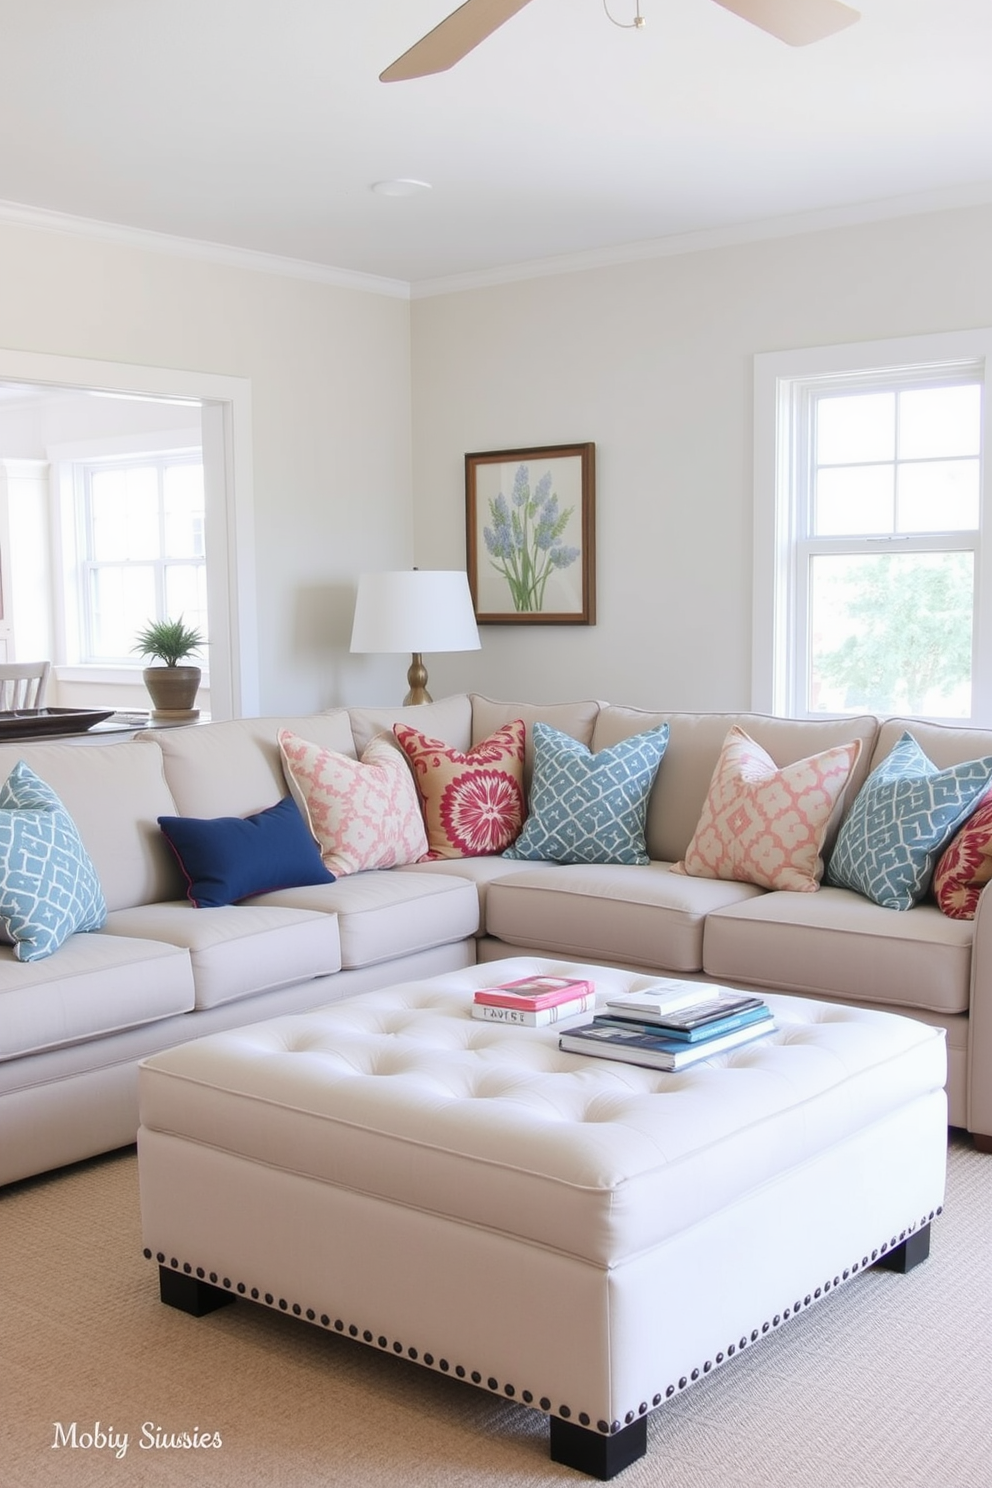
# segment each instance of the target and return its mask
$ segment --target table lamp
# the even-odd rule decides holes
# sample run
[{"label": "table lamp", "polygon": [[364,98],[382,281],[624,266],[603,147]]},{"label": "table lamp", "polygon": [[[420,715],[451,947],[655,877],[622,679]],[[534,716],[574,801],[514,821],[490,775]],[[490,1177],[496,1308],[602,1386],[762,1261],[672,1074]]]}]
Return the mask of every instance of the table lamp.
[{"label": "table lamp", "polygon": [[350,648],[351,652],[384,653],[411,652],[412,658],[407,677],[409,688],[403,705],[432,702],[426,689],[427,671],[421,656],[426,652],[470,651],[481,647],[467,576],[464,571],[409,570],[362,573],[359,580]]}]

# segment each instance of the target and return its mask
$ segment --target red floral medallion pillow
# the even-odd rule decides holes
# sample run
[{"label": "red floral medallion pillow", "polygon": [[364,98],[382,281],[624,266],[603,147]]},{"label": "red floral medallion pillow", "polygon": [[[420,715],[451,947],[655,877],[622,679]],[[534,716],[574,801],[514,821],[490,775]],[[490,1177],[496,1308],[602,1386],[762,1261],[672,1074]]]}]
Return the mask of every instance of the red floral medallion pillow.
[{"label": "red floral medallion pillow", "polygon": [[401,723],[394,724],[394,734],[410,762],[421,799],[429,847],[427,859],[445,859],[499,854],[518,837],[525,815],[523,783],[525,723],[515,719],[464,753]]},{"label": "red floral medallion pillow", "polygon": [[961,919],[974,919],[981,891],[992,877],[992,797],[987,796],[962,826],[940,858],[934,873],[933,890],[939,907],[946,916]]}]

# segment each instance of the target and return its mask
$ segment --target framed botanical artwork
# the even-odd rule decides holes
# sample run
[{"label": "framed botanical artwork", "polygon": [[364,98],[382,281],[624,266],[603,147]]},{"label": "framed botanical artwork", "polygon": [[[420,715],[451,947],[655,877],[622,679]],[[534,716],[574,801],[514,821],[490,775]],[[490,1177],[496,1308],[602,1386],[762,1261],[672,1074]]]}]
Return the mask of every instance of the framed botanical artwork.
[{"label": "framed botanical artwork", "polygon": [[593,625],[595,621],[595,444],[585,443],[466,454],[467,572],[478,623],[534,623]]}]

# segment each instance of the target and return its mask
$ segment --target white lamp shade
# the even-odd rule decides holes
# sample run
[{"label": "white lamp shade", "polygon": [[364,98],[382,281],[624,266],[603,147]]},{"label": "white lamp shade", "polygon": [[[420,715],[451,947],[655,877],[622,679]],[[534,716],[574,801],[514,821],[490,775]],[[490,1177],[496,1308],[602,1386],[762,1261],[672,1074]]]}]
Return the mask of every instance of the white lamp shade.
[{"label": "white lamp shade", "polygon": [[350,650],[354,652],[397,653],[427,653],[475,650],[481,647],[467,576],[464,571],[411,570],[363,573],[359,581]]}]

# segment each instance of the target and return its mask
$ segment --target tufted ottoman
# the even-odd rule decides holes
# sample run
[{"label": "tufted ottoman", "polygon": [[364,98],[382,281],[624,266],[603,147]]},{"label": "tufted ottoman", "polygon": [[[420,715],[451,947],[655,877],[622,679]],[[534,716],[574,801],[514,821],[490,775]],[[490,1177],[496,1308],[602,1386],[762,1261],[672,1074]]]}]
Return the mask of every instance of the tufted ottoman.
[{"label": "tufted ottoman", "polygon": [[560,1052],[557,1028],[509,1028],[470,1017],[473,989],[536,971],[591,975],[600,993],[642,985],[648,977],[520,957],[356,997],[310,1013],[214,1035],[150,1058],[141,1066],[139,1156],[145,1255],[158,1261],[162,1300],[198,1315],[241,1296],[548,1413],[552,1458],[606,1479],[645,1452],[647,1413],[875,1262],[903,1271],[928,1254],[930,1223],[942,1202],[946,1143],[944,1039],[940,1030],[897,1016],[779,996],[768,997],[779,1024],[775,1034],[675,1075]]}]

